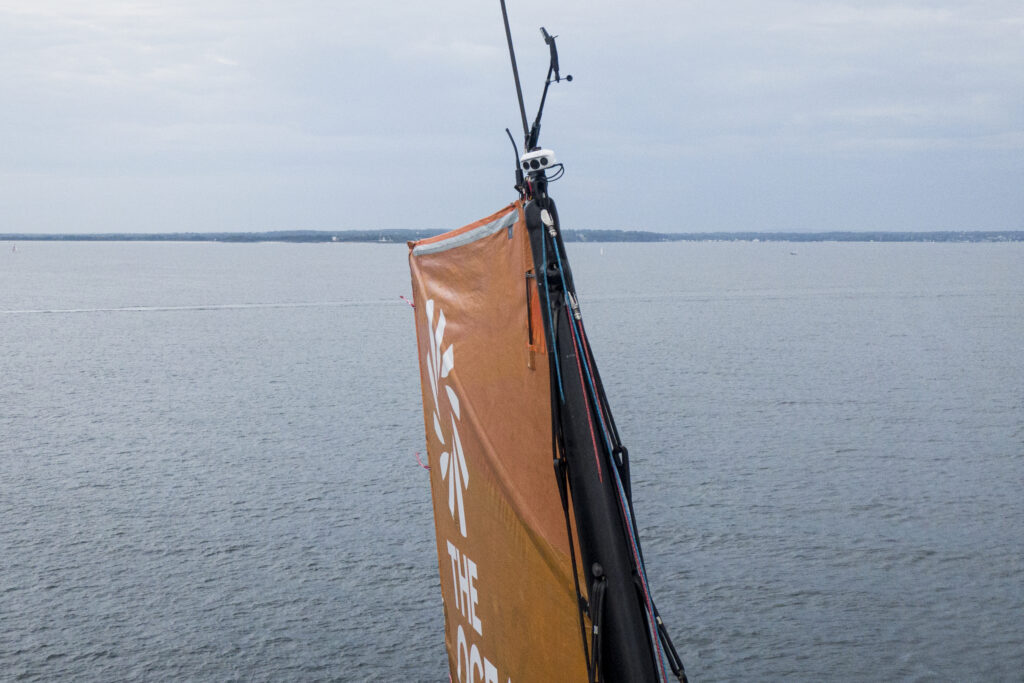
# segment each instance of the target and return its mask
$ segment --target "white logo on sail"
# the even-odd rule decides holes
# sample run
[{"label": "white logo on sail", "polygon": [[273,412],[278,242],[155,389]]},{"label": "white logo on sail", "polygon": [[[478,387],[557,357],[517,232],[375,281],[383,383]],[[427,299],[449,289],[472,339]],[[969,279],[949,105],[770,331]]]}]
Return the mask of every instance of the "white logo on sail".
[{"label": "white logo on sail", "polygon": [[[450,385],[446,382],[443,386],[448,398],[452,413],[450,418],[451,436],[450,452],[446,450],[440,454],[440,463],[442,478],[448,480],[448,507],[454,519],[457,514],[461,535],[465,537],[467,532],[463,496],[463,491],[468,488],[468,469],[458,430],[458,421],[460,417],[460,404],[458,398]],[[444,313],[439,308],[436,328],[434,324],[434,302],[431,298],[426,303],[429,333],[428,354],[429,376],[434,402],[433,417],[434,432],[444,447],[448,445],[441,423],[439,396],[442,381],[448,377],[454,366],[453,346],[449,345],[442,353],[443,337],[446,325]]]}]

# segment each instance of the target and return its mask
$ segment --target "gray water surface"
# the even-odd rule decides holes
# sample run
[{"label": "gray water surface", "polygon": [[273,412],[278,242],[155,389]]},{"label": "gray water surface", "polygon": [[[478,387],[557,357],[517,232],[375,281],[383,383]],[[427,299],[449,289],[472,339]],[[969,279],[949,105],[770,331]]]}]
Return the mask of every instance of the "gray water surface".
[{"label": "gray water surface", "polygon": [[[409,294],[406,249],[398,244],[25,243],[0,253],[0,680],[447,680],[438,577],[427,475],[415,462],[424,440],[412,315],[398,295]],[[570,245],[585,321],[633,467],[636,510],[655,597],[693,680],[1024,680],[1024,493],[1024,244],[677,243]]]}]

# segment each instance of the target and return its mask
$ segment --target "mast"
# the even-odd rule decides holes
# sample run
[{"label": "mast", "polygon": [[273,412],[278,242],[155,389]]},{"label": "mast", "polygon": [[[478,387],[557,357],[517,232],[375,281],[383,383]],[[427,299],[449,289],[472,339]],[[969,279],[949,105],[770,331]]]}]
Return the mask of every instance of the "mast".
[{"label": "mast", "polygon": [[632,505],[628,452],[619,437],[585,331],[555,203],[547,187],[565,171],[551,150],[538,147],[543,110],[550,85],[573,77],[561,77],[555,37],[543,28],[539,29],[549,49],[549,66],[536,117],[528,128],[505,2],[500,0],[525,137],[524,150],[517,167],[517,188],[525,201],[524,212],[541,308],[550,376],[555,478],[563,505],[570,547],[579,554],[584,575],[575,577],[581,625],[590,622],[590,643],[584,630],[584,649],[590,681],[667,681],[669,669],[679,681],[686,681],[683,665],[658,614],[649,588]]}]

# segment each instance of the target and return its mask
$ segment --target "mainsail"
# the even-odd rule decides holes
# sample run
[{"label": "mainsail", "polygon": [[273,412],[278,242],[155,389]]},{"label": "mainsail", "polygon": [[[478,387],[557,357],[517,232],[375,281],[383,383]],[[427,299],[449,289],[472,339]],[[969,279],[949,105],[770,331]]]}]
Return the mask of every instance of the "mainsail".
[{"label": "mainsail", "polygon": [[488,218],[442,236],[413,244],[410,254],[430,473],[446,628],[445,637],[454,681],[540,681],[557,671],[574,681],[586,678],[565,515],[552,472],[552,423],[546,349],[522,204],[517,202]]},{"label": "mainsail", "polygon": [[[409,244],[423,402],[445,623],[445,639],[452,680],[501,683],[563,679],[569,681],[666,681],[670,672],[685,681],[683,669],[651,597],[632,505],[628,452],[621,443],[584,327],[554,202],[547,192],[555,155],[537,147],[541,111],[529,131],[523,114],[526,145],[517,179],[520,199],[491,216],[443,235]],[[552,54],[546,87],[559,79],[554,37],[542,30]]]}]

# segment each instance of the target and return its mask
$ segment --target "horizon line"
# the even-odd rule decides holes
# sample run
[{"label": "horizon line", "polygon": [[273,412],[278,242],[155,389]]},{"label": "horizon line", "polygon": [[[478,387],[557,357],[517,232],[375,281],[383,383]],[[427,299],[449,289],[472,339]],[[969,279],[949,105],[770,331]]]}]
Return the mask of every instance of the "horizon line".
[{"label": "horizon line", "polygon": [[[931,231],[905,230],[759,231],[660,232],[638,229],[584,229],[563,229],[563,236],[569,241],[589,242],[744,241],[855,241],[918,242],[927,241],[950,242],[1024,242],[1024,230],[941,230]],[[441,235],[447,230],[383,229],[314,230],[308,229],[259,231],[100,232],[96,233],[0,233],[0,241],[196,241],[250,243],[257,242],[327,242],[401,243]]]}]

